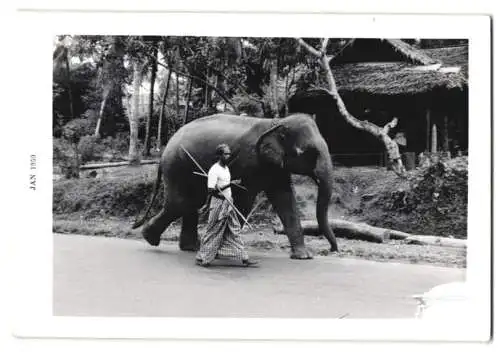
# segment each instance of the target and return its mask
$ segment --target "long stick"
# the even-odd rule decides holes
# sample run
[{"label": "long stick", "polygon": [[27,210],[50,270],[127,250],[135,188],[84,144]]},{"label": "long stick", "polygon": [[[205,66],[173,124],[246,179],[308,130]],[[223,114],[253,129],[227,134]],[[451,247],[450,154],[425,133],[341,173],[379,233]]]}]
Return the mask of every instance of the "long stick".
[{"label": "long stick", "polygon": [[[219,190],[219,193],[227,200],[230,205],[248,226],[251,230],[252,228],[251,226],[246,219],[231,201],[223,192]],[[208,175],[201,166],[187,150],[181,145],[182,146],[180,146],[183,150],[188,156],[191,159],[204,175],[208,177]]]},{"label": "long stick", "polygon": [[187,150],[181,145],[182,146],[180,146],[183,150],[188,156],[195,164],[202,173],[203,175],[208,176],[208,175],[201,166]]},{"label": "long stick", "polygon": [[247,216],[246,219],[248,221],[253,213],[262,202],[262,200],[261,200],[256,203],[256,204],[251,210]]},{"label": "long stick", "polygon": [[246,218],[241,213],[232,202],[221,190],[217,188],[220,194],[224,196],[224,197],[228,202],[230,205],[235,211],[242,219],[247,226],[251,229],[252,229],[252,227],[248,222]]}]

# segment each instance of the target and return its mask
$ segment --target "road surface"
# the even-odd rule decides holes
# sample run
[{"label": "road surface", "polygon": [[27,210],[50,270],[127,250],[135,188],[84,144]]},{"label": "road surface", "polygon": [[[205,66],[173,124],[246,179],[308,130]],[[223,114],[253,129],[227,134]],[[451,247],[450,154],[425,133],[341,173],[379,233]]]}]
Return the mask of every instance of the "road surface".
[{"label": "road surface", "polygon": [[219,261],[217,266],[205,268],[194,265],[194,253],[180,251],[175,243],[161,243],[159,247],[150,247],[145,241],[71,235],[54,235],[54,292],[53,313],[60,316],[137,317],[220,317],[339,318],[413,318],[417,305],[411,295],[425,292],[438,284],[465,280],[465,270],[461,269],[412,264],[384,263],[355,259],[319,256],[312,260],[298,261],[289,259],[287,253],[250,251],[252,257],[261,261],[258,268],[231,267],[228,262]]}]

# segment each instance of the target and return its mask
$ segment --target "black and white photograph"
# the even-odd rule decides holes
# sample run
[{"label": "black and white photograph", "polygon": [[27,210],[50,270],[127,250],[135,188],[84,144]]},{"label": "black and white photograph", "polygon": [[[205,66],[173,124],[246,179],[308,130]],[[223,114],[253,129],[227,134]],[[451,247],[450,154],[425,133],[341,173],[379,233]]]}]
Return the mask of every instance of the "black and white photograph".
[{"label": "black and white photograph", "polygon": [[[489,32],[470,28],[471,34],[454,18],[376,18],[352,17],[353,30],[320,30],[321,24],[346,18],[306,18],[314,29],[282,31],[211,30],[175,31],[171,20],[166,29],[128,31],[86,31],[67,25],[37,45],[43,48],[43,112],[37,125],[51,146],[33,147],[29,156],[30,174],[29,191],[46,197],[34,203],[41,207],[47,232],[49,284],[43,314],[52,322],[45,325],[21,319],[20,336],[123,337],[163,338],[236,338],[344,340],[487,340],[490,332],[490,248],[489,197],[484,188],[489,164],[490,106],[480,93],[489,94],[489,77],[479,71],[489,69]],[[295,21],[277,16],[276,26]],[[436,32],[416,26],[426,21]],[[272,17],[254,15],[258,21],[269,21]],[[478,45],[477,38],[485,35],[486,44]],[[250,19],[233,17],[244,26]],[[272,331],[278,323],[285,331]],[[207,23],[217,19],[200,16]],[[22,314],[33,314],[27,306]]]},{"label": "black and white photograph", "polygon": [[[407,318],[416,315],[412,296],[442,284],[463,282],[466,265],[468,150],[468,40],[357,38],[278,38],[117,36],[60,36],[54,39],[53,121],[54,167],[53,211],[55,250],[54,315],[150,316]],[[221,293],[232,292],[233,300]],[[348,287],[337,290],[342,281]]]}]

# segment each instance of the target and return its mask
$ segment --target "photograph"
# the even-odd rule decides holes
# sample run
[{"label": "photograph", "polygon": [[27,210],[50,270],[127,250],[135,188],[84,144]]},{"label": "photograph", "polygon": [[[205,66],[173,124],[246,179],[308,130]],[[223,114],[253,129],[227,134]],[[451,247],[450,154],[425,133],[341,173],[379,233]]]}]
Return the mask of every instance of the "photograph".
[{"label": "photograph", "polygon": [[465,279],[467,244],[468,146],[468,39],[321,38],[142,36],[86,36],[60,35],[54,38],[53,71],[53,149],[54,315],[109,316],[336,318],[408,318],[429,314],[424,298],[411,298],[444,283],[457,290]]},{"label": "photograph", "polygon": [[[29,67],[37,97],[31,104],[42,108],[26,137],[36,136],[29,149],[29,211],[38,211],[29,225],[34,243],[19,259],[19,279],[15,333],[18,337],[363,341],[487,341],[491,331],[490,131],[491,127],[489,23],[485,17],[237,14],[102,14],[57,14],[46,16],[26,15],[23,20],[42,30],[31,49],[39,60],[24,56],[18,64]],[[41,257],[33,269],[35,247]],[[252,23],[267,23],[264,29]]]}]

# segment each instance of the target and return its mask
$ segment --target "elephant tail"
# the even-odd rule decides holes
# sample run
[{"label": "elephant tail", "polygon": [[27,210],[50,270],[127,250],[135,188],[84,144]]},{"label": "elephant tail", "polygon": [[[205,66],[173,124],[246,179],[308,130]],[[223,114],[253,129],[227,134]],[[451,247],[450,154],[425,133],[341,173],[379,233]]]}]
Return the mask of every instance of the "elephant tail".
[{"label": "elephant tail", "polygon": [[140,220],[136,220],[136,222],[132,225],[132,229],[135,229],[139,227],[144,224],[148,217],[148,215],[156,199],[161,182],[162,173],[161,170],[161,162],[158,166],[156,182],[154,188],[152,198],[144,215]]}]

